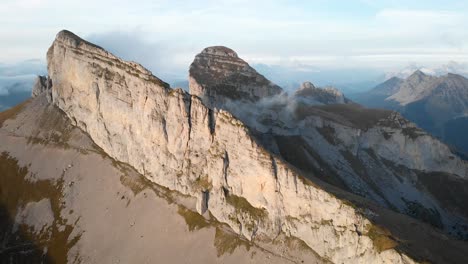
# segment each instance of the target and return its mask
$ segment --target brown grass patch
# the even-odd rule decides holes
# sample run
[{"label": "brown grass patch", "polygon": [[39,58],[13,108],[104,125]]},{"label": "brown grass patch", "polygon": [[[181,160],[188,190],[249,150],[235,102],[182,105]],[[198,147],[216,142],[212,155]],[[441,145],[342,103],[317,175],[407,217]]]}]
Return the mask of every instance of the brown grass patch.
[{"label": "brown grass patch", "polygon": [[368,230],[366,235],[372,240],[374,245],[379,252],[395,248],[398,244],[391,236],[391,235],[390,231],[382,227],[374,225],[369,225]]},{"label": "brown grass patch", "polygon": [[182,216],[184,219],[190,231],[198,230],[203,228],[209,226],[210,224],[204,217],[196,212],[192,211],[181,205],[179,205],[178,208],[178,214]]},{"label": "brown grass patch", "polygon": [[30,99],[29,99],[9,109],[2,112],[0,112],[0,127],[2,127],[4,122],[9,119],[15,119],[16,117],[24,108],[30,101]]},{"label": "brown grass patch", "polygon": [[231,254],[239,247],[244,246],[248,252],[252,246],[251,242],[244,239],[240,236],[234,233],[225,230],[221,227],[216,227],[214,242],[214,246],[216,247],[217,252],[217,256],[219,257],[227,253]]}]

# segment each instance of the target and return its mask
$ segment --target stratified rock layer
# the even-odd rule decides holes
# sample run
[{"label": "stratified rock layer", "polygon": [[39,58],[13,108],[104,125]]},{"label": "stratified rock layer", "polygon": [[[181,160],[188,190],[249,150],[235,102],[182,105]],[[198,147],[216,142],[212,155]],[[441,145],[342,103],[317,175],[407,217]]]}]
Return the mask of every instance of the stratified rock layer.
[{"label": "stratified rock layer", "polygon": [[219,46],[205,48],[201,53],[196,56],[194,61],[190,67],[190,75],[189,79],[190,93],[203,99],[203,102],[210,108],[217,107],[221,107],[226,100],[244,100],[253,102],[257,101],[263,97],[275,95],[281,93],[282,89],[278,86],[272,83],[262,75],[258,73],[243,60],[238,57],[237,53],[228,48]]}]

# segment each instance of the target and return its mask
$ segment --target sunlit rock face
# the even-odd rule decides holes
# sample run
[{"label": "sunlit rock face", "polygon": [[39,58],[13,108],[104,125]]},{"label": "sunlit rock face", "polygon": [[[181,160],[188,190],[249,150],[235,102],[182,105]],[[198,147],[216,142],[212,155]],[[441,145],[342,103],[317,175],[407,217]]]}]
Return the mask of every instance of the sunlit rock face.
[{"label": "sunlit rock face", "polygon": [[[71,122],[87,133],[95,143],[114,159],[129,164],[150,180],[166,187],[197,198],[199,213],[209,211],[218,221],[226,223],[237,232],[251,240],[260,239],[273,239],[282,233],[299,238],[322,257],[337,263],[414,263],[408,252],[396,247],[395,240],[385,232],[377,235],[393,241],[383,248],[375,241],[373,221],[387,221],[385,215],[390,214],[397,218],[400,226],[409,226],[412,220],[377,207],[363,210],[343,199],[350,197],[357,202],[361,199],[323,183],[315,178],[317,185],[306,179],[303,174],[281,157],[267,150],[240,120],[227,111],[211,108],[232,99],[247,102],[259,102],[264,97],[279,95],[281,89],[254,71],[231,50],[221,47],[208,48],[198,55],[190,69],[190,95],[179,89],[174,90],[141,66],[135,63],[123,61],[99,47],[85,41],[68,31],[61,31],[47,53],[53,103],[65,112]],[[357,127],[352,128],[353,135],[340,134],[350,129],[348,123],[334,123],[333,119],[327,119],[337,127],[337,137],[347,141],[343,146],[355,147],[362,131]],[[305,124],[298,127],[326,127],[325,119],[315,119],[308,114],[297,119]]]}]

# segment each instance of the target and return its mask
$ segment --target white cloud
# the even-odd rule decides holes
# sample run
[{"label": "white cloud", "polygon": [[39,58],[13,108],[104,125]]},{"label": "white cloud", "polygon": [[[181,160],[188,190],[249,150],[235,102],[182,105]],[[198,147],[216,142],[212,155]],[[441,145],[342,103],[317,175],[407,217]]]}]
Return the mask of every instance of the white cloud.
[{"label": "white cloud", "polygon": [[402,24],[408,26],[420,23],[424,25],[450,25],[457,24],[465,20],[466,16],[462,13],[450,11],[419,10],[390,9],[383,9],[376,14],[376,18],[383,20],[387,22],[392,22],[398,24],[398,25]]},{"label": "white cloud", "polygon": [[[16,61],[31,58],[43,58],[55,35],[59,30],[66,28],[82,36],[100,36],[98,40],[139,62],[158,71],[166,66],[169,72],[174,69],[187,69],[194,56],[206,46],[215,45],[225,45],[234,49],[243,57],[257,63],[303,63],[326,67],[393,67],[417,60],[426,63],[439,63],[443,57],[448,57],[443,61],[465,59],[468,51],[468,32],[464,27],[468,24],[467,13],[464,8],[441,11],[433,6],[425,10],[404,8],[408,1],[384,1],[362,0],[355,1],[357,7],[371,6],[367,13],[358,16],[351,12],[341,15],[330,16],[326,8],[302,7],[306,5],[322,5],[325,1],[311,1],[293,4],[289,1],[206,0],[202,1],[189,0],[181,4],[177,1],[161,0],[154,1],[144,0],[133,3],[122,0],[110,1],[72,0],[68,1],[50,0],[3,0],[0,4],[0,23],[10,26],[0,28],[0,50],[9,50],[0,54],[0,61]],[[132,50],[132,44],[142,46],[148,55]],[[111,43],[118,40],[108,32],[127,34],[125,38],[121,35],[118,43]],[[423,5],[421,1],[411,5]],[[330,6],[335,1],[326,1]],[[153,56],[155,62],[149,61]],[[155,57],[150,54],[161,54]]]}]

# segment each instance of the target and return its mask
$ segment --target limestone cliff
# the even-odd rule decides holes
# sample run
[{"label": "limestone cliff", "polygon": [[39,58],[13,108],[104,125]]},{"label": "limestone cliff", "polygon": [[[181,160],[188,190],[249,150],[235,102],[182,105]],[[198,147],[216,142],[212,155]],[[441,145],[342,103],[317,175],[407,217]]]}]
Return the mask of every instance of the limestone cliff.
[{"label": "limestone cliff", "polygon": [[[422,224],[415,224],[424,232],[416,234],[410,232],[413,220],[368,203],[360,198],[341,191],[318,180],[314,183],[304,178],[296,169],[265,149],[252,134],[249,128],[227,111],[207,108],[198,96],[188,94],[180,90],[174,90],[138,64],[124,61],[67,31],[61,31],[47,53],[49,77],[52,85],[52,99],[54,104],[65,112],[74,124],[90,135],[93,141],[114,159],[129,164],[150,180],[171,189],[198,198],[198,211],[203,214],[207,209],[218,221],[226,223],[239,233],[251,240],[271,240],[281,233],[300,238],[321,256],[336,263],[413,263],[415,259],[428,259],[438,262],[451,255],[437,250],[426,252],[424,248],[439,249],[444,245],[444,236]],[[260,80],[266,86],[248,100],[255,100],[264,95],[277,94],[280,90],[250,69],[231,51],[226,49],[221,55],[217,50],[207,49],[202,57],[214,58],[218,62],[226,56],[233,58],[228,64],[235,72],[241,69],[241,77]],[[199,88],[197,95],[219,95],[206,90],[203,83],[191,76],[191,84]],[[427,237],[434,237],[435,245],[423,245]],[[208,63],[216,70],[225,65]],[[242,89],[254,89],[249,84],[238,86]],[[392,226],[388,219],[395,219],[399,226]],[[392,231],[378,226],[374,222],[380,222]],[[212,78],[212,72],[208,72],[205,80]],[[232,86],[229,75],[227,79],[228,87]],[[348,199],[360,206],[355,206]]]}]

